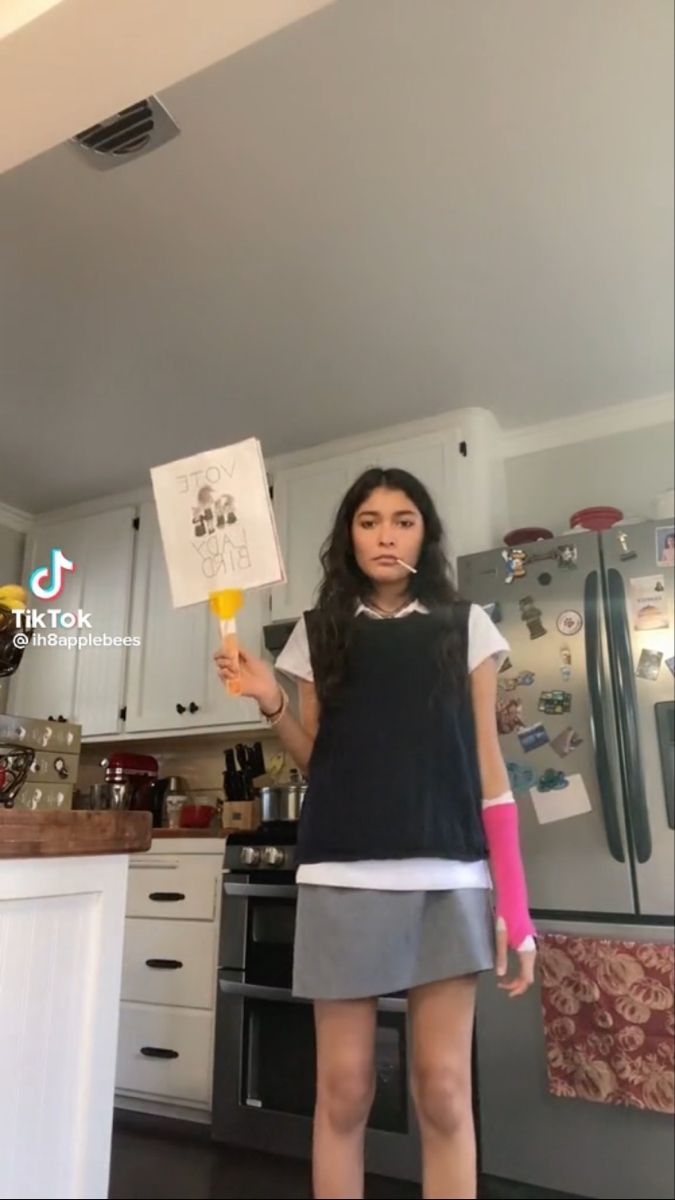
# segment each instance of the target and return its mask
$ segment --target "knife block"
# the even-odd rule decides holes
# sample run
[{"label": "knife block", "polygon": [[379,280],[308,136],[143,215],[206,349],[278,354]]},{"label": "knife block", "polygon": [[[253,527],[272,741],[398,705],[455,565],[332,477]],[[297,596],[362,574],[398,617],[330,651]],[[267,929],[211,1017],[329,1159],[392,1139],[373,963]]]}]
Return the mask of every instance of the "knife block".
[{"label": "knife block", "polygon": [[244,832],[252,832],[259,828],[261,821],[261,812],[259,799],[232,802],[224,801],[222,809],[222,824],[224,829],[229,832],[239,831]]}]

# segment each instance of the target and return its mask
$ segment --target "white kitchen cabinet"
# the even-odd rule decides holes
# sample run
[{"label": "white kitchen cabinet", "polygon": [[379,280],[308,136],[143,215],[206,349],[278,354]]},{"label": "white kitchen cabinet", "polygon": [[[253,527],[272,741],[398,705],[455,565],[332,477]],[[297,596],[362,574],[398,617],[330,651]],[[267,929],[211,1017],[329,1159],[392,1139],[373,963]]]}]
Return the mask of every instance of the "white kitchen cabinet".
[{"label": "white kitchen cabinet", "polygon": [[176,1105],[187,1117],[209,1112],[212,1086],[219,923],[221,903],[224,838],[154,837],[150,853],[130,857],[123,959],[122,996],[116,1083],[118,1107],[176,1114]]},{"label": "white kitchen cabinet", "polygon": [[314,604],[316,588],[321,578],[319,555],[321,547],[329,532],[341,498],[355,477],[352,457],[342,455],[281,471],[274,476],[274,507],[279,538],[287,574],[288,584],[271,589],[273,620],[295,619]]},{"label": "white kitchen cabinet", "polygon": [[75,565],[75,571],[65,573],[62,594],[48,602],[30,596],[30,606],[45,615],[49,609],[90,614],[91,628],[51,628],[46,614],[47,626],[38,631],[44,638],[106,637],[112,644],[77,647],[30,643],[12,681],[8,707],[22,716],[64,718],[81,725],[83,737],[117,733],[123,697],[126,649],[121,640],[127,635],[134,539],[134,509],[128,506],[63,522],[38,526],[27,538],[24,578],[36,567],[49,564],[52,548],[60,549]]},{"label": "white kitchen cabinet", "polygon": [[316,590],[321,578],[320,549],[329,533],[340,501],[348,488],[363,471],[372,466],[395,467],[404,469],[420,478],[430,490],[445,524],[451,551],[455,553],[453,530],[456,516],[465,512],[461,494],[463,479],[467,473],[462,445],[464,439],[460,424],[433,433],[387,440],[333,457],[283,469],[274,475],[274,505],[288,579],[286,587],[272,589],[272,615],[274,620],[295,619],[315,603]]},{"label": "white kitchen cabinet", "polygon": [[[125,728],[127,732],[178,730],[230,725],[239,726],[260,721],[257,705],[251,701],[230,697],[217,677],[213,660],[220,638],[217,620],[205,603],[175,609],[173,605],[155,505],[151,500],[141,506],[132,600],[131,634],[140,644],[130,646]],[[265,596],[258,591],[247,594],[237,622],[240,639],[254,654],[261,651]]]}]

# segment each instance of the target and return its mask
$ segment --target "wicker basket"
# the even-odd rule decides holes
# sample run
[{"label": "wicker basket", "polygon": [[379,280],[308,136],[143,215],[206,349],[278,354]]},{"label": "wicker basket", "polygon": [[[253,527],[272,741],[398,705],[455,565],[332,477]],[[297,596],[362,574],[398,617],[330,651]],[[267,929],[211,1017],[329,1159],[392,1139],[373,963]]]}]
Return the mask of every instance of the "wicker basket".
[{"label": "wicker basket", "polygon": [[[10,676],[17,670],[26,647],[32,636],[33,630],[28,628],[26,616],[22,613],[19,617],[17,626],[17,619],[14,611],[0,604],[0,677]],[[23,635],[26,640],[25,645],[16,644],[15,639],[17,635]]]}]

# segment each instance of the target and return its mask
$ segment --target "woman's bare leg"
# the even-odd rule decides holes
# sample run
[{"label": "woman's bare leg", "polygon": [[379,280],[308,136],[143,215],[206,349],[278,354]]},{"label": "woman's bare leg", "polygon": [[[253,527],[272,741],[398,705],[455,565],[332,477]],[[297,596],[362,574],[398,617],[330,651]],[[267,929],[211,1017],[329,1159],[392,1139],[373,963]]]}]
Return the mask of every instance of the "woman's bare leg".
[{"label": "woman's bare leg", "polygon": [[421,1132],[423,1156],[423,1194],[426,1200],[473,1200],[476,1196],[476,1147],[472,1105],[471,1054],[475,1006],[476,978],[472,976],[440,981],[412,989],[409,994],[410,1025],[412,1033],[412,1089]]},{"label": "woman's bare leg", "polygon": [[313,1152],[314,1196],[319,1200],[361,1200],[364,1193],[364,1131],[374,1097],[375,1079],[374,1057],[376,1016],[376,999],[362,999],[350,1001],[315,1001],[315,1016],[317,1063],[317,1098],[314,1121]]}]

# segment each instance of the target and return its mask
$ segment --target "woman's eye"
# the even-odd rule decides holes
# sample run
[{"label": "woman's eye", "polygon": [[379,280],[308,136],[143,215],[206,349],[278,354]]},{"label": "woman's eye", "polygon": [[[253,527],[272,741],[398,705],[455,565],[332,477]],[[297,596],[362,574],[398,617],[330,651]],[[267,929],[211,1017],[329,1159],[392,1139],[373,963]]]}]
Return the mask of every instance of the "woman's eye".
[{"label": "woman's eye", "polygon": [[371,519],[365,519],[360,522],[360,528],[368,530],[375,528],[375,522]]},{"label": "woman's eye", "polygon": [[413,519],[407,518],[409,519],[401,519],[398,523],[404,528],[413,528],[415,523]]}]

